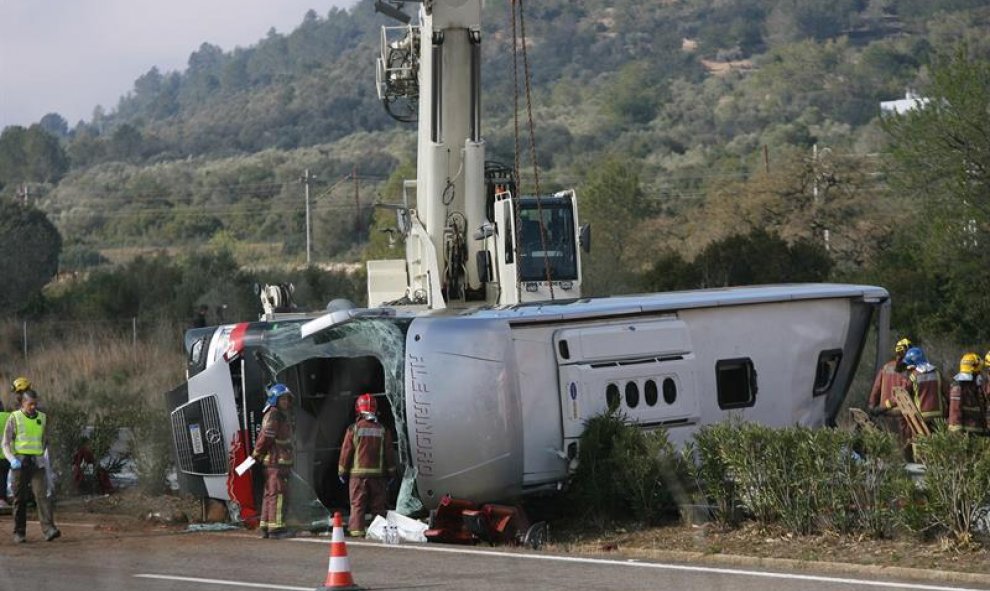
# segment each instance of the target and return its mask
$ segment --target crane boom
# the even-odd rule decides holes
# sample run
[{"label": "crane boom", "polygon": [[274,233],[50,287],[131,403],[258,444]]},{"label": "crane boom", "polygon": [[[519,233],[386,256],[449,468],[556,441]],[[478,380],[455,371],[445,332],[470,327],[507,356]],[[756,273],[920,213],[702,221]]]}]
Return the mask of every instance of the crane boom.
[{"label": "crane boom", "polygon": [[[399,226],[405,240],[406,260],[369,261],[369,306],[406,303],[441,308],[449,306],[504,305],[549,299],[553,293],[566,298],[580,297],[580,254],[577,246],[581,232],[576,222],[576,199],[572,189],[549,196],[517,197],[516,171],[486,161],[484,141],[481,132],[481,0],[397,0],[389,4],[378,1],[378,10],[406,24],[384,28],[377,72],[379,95],[389,113],[398,120],[418,123],[417,178],[404,184],[406,190],[415,189],[415,199],[404,193]],[[401,8],[408,4],[418,6],[417,24],[408,24],[411,19]]]}]

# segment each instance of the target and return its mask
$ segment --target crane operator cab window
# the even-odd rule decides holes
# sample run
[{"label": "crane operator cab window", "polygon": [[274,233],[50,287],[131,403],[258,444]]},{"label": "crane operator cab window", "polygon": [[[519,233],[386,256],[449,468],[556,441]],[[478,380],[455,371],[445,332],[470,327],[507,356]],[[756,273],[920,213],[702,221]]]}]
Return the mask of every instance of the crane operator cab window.
[{"label": "crane operator cab window", "polygon": [[[546,281],[549,268],[550,279],[554,281],[573,281],[578,279],[578,275],[573,210],[569,200],[551,197],[540,198],[539,206],[535,198],[524,198],[519,205],[520,226],[518,252],[520,263],[520,281]],[[542,237],[541,234],[541,209],[542,211]]]}]

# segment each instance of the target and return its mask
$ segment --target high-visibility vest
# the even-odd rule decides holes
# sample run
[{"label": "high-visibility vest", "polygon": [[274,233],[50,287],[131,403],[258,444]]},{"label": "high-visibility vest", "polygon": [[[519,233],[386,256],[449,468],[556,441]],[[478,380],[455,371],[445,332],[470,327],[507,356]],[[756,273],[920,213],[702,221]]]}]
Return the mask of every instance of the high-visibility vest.
[{"label": "high-visibility vest", "polygon": [[0,410],[0,432],[1,434],[6,427],[7,421],[12,413],[7,411]]},{"label": "high-visibility vest", "polygon": [[40,456],[44,453],[43,438],[47,421],[45,413],[38,411],[35,417],[28,417],[22,410],[13,411],[12,415],[15,421],[16,431],[13,443],[13,450],[15,454]]}]

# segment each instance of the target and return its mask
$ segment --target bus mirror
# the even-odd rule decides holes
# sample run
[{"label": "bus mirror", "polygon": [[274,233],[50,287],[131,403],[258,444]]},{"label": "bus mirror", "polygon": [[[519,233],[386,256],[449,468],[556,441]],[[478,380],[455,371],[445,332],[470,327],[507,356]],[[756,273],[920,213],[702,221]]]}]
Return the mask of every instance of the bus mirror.
[{"label": "bus mirror", "polygon": [[485,250],[481,250],[476,253],[476,262],[479,279],[481,283],[487,283],[491,281],[490,271],[491,267],[491,259],[489,251]]},{"label": "bus mirror", "polygon": [[579,243],[582,249],[585,253],[590,253],[591,243],[591,231],[590,224],[585,224],[579,227]]}]

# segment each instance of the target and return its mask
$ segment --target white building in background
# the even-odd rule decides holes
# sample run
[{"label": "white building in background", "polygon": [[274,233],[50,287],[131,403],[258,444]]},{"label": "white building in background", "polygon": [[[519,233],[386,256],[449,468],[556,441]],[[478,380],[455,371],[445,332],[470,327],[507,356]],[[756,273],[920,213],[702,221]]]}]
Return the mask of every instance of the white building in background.
[{"label": "white building in background", "polygon": [[900,99],[889,101],[882,101],[880,104],[881,114],[892,114],[901,115],[913,110],[922,108],[928,103],[930,99],[916,95],[913,91],[908,90],[904,99]]}]

